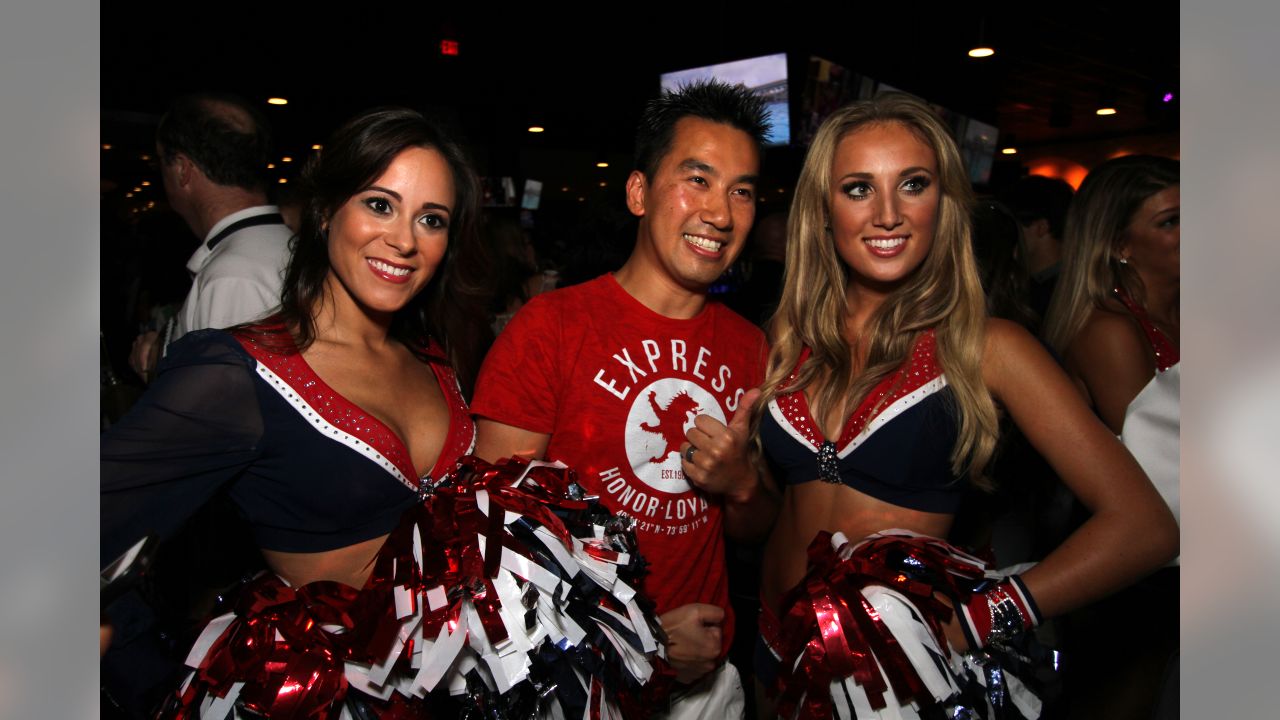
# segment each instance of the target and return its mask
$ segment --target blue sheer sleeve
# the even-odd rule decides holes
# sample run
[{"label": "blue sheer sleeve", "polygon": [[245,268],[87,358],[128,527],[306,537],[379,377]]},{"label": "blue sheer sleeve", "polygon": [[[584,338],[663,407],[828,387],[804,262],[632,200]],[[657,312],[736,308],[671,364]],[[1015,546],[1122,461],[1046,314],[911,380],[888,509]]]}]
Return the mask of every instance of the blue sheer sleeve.
[{"label": "blue sheer sleeve", "polygon": [[146,534],[154,532],[167,539],[223,485],[237,478],[259,455],[264,425],[255,387],[255,361],[232,336],[220,331],[200,331],[188,334],[172,346],[151,386],[129,413],[101,436],[101,565],[105,565]]}]

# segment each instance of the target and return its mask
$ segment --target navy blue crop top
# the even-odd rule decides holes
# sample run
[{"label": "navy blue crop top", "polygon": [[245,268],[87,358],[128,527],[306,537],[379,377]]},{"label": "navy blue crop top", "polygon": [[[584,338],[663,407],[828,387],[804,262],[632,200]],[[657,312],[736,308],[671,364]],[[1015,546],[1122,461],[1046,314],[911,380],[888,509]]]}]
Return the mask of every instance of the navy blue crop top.
[{"label": "navy blue crop top", "polygon": [[[784,483],[791,485],[817,480],[843,484],[891,504],[925,512],[955,513],[965,484],[953,474],[950,460],[958,434],[952,397],[941,369],[934,360],[935,337],[932,329],[922,334],[905,365],[876,386],[852,413],[838,441],[826,440],[813,420],[803,391],[781,394],[769,403],[759,429],[763,446],[773,463],[782,470]],[[793,381],[810,352],[806,347],[785,387]]]},{"label": "navy blue crop top", "polygon": [[[171,346],[154,382],[134,409],[101,437],[101,555],[106,563],[148,532],[168,538],[224,484],[253,531],[259,548],[288,552],[317,552],[341,548],[391,532],[405,509],[416,501],[420,482],[404,443],[388,427],[327,387],[298,353],[265,348],[262,339],[292,347],[287,335],[261,336],[206,330],[190,333]],[[474,427],[450,366],[434,344],[425,351],[450,410],[449,432],[430,477],[437,477],[474,446]]]}]

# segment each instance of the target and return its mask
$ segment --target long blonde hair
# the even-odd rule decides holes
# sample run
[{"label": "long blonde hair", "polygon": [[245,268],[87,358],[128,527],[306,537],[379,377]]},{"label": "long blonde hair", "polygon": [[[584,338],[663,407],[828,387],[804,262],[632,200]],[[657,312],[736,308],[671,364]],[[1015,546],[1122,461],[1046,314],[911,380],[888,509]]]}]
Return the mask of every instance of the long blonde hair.
[{"label": "long blonde hair", "polygon": [[1095,307],[1103,307],[1115,288],[1123,288],[1139,305],[1145,305],[1145,291],[1136,272],[1120,260],[1123,234],[1139,207],[1152,195],[1179,184],[1179,162],[1169,158],[1146,155],[1134,155],[1112,159],[1092,170],[1082,183],[1069,208],[1064,226],[1062,271],[1046,314],[1044,338],[1059,354],[1064,352],[1084,326]]},{"label": "long blonde hair", "polygon": [[[797,185],[789,220],[786,266],[780,304],[770,323],[771,351],[758,414],[779,392],[806,345],[813,350],[788,392],[812,387],[811,400],[814,418],[821,418],[847,398],[860,398],[904,364],[919,335],[931,328],[936,331],[936,359],[944,369],[959,413],[959,430],[951,466],[957,477],[967,473],[977,485],[986,486],[981,474],[991,456],[999,430],[994,404],[981,376],[986,320],[984,298],[970,242],[969,210],[974,197],[957,148],[944,124],[926,104],[903,93],[885,93],[871,100],[856,102],[834,112],[820,127],[809,150]],[[869,319],[860,339],[868,347],[865,367],[854,376],[854,354],[846,335],[848,270],[839,257],[829,233],[831,176],[837,143],[851,132],[873,124],[898,124],[910,130],[936,153],[941,194],[936,233],[928,255],[919,268],[889,295]]]}]

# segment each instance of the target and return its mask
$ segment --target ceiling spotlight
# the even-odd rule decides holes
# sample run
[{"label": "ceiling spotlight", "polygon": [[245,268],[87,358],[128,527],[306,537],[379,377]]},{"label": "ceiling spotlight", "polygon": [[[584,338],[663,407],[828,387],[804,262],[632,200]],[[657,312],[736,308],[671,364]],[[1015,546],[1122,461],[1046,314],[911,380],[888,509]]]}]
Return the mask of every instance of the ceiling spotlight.
[{"label": "ceiling spotlight", "polygon": [[969,57],[978,58],[990,57],[995,53],[994,49],[985,42],[985,18],[981,18],[979,24],[979,30],[976,44],[967,53]]},{"label": "ceiling spotlight", "polygon": [[268,163],[267,165],[267,169],[273,169],[276,167],[274,163]]},{"label": "ceiling spotlight", "polygon": [[282,162],[283,162],[287,163],[292,162],[293,158],[290,156],[286,156],[282,157]]},{"label": "ceiling spotlight", "polygon": [[102,150],[111,150],[113,145],[109,144],[102,144]]},{"label": "ceiling spotlight", "polygon": [[1017,154],[1017,149],[1013,147],[1006,147],[1001,150],[1001,154],[1008,155],[1013,155]]},{"label": "ceiling spotlight", "polygon": [[125,194],[126,199],[127,198],[131,198],[133,197],[133,193],[131,192],[129,192]]},{"label": "ceiling spotlight", "polygon": [[140,183],[142,187],[147,187],[151,185],[151,182],[145,180]]},{"label": "ceiling spotlight", "polygon": [[272,97],[267,99],[267,103],[273,105],[277,105],[281,106],[289,104],[288,103],[287,99],[280,97]]},{"label": "ceiling spotlight", "polygon": [[602,180],[599,184],[600,187],[605,187],[607,186],[607,182],[603,181]]},{"label": "ceiling spotlight", "polygon": [[322,146],[319,144],[313,144],[311,147],[312,150],[316,150],[317,151],[322,149]]},{"label": "ceiling spotlight", "polygon": [[137,193],[141,192],[141,187],[134,187],[133,190],[133,192]]},{"label": "ceiling spotlight", "polygon": [[1095,113],[1100,116],[1114,115],[1117,114],[1118,96],[1115,88],[1104,86],[1098,89],[1097,103]]},{"label": "ceiling spotlight", "polygon": [[151,160],[151,156],[147,154],[142,154],[139,158],[143,161],[147,161]]},{"label": "ceiling spotlight", "polygon": [[609,167],[609,163],[607,162],[602,161],[596,163],[596,167],[599,168],[605,168]]},{"label": "ceiling spotlight", "polygon": [[528,132],[533,133],[540,133],[545,132],[545,127],[535,125],[528,128]]},{"label": "ceiling spotlight", "polygon": [[281,184],[285,184],[288,182],[287,179],[282,177],[283,178],[279,178],[278,183]]},{"label": "ceiling spotlight", "polygon": [[567,186],[565,186],[561,188],[562,193],[563,192],[568,192],[570,188]]}]

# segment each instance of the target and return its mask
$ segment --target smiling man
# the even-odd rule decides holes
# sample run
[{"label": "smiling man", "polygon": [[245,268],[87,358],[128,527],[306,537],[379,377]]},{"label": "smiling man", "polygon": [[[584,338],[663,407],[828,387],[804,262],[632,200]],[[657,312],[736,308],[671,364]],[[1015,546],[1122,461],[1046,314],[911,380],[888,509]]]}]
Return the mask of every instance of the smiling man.
[{"label": "smiling man", "polygon": [[561,460],[578,472],[579,482],[612,509],[635,518],[640,550],[651,566],[643,587],[654,600],[668,638],[667,655],[682,683],[668,716],[674,718],[739,717],[743,709],[742,687],[734,668],[723,660],[733,628],[725,570],[724,533],[741,540],[763,534],[776,511],[775,489],[750,455],[748,412],[762,378],[767,348],[760,330],[707,297],[707,290],[740,253],[753,221],[761,144],[768,128],[761,102],[742,87],[708,81],[665,94],[647,104],[637,132],[636,167],[625,186],[628,209],[640,219],[635,247],[623,268],[588,283],[535,297],[519,312],[496,341],[482,369],[473,406],[478,422],[477,454],[489,461],[515,455]]}]

